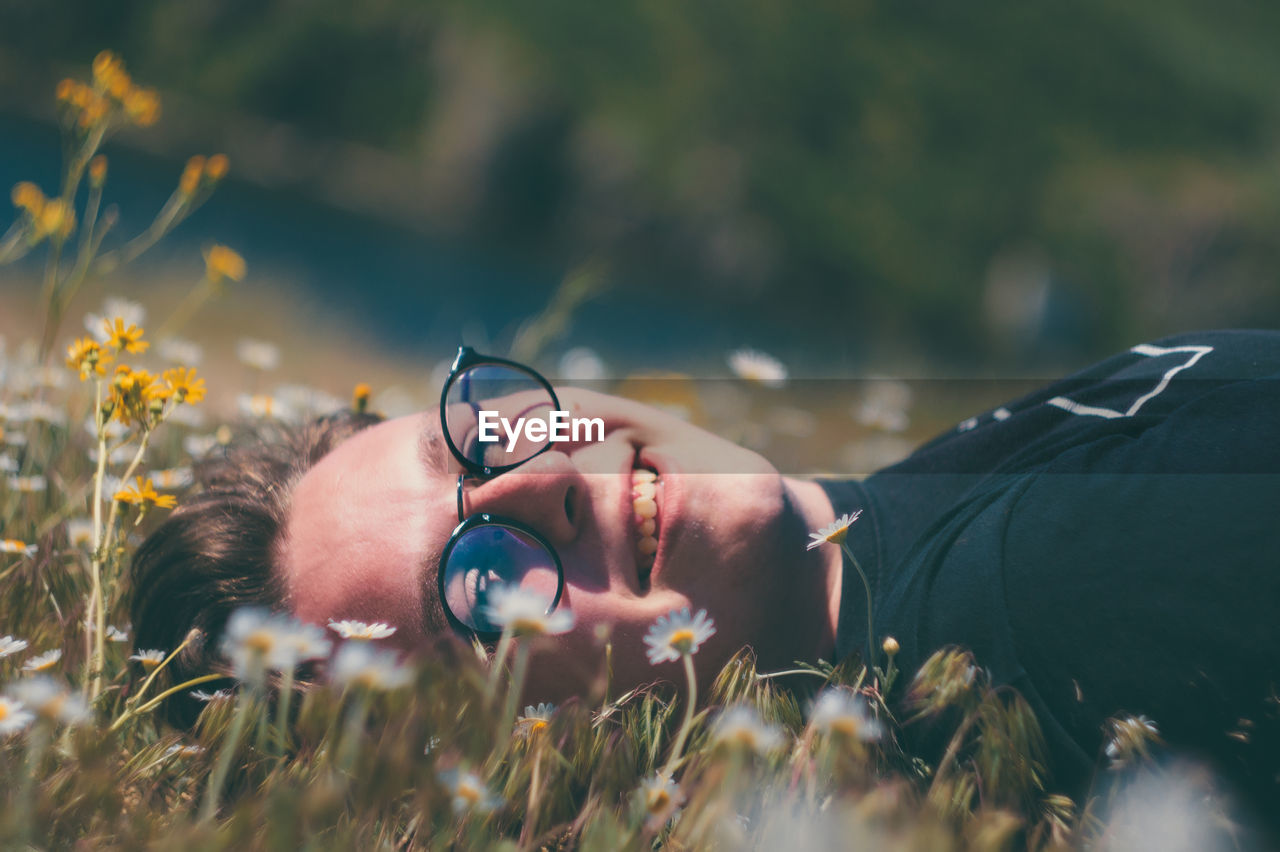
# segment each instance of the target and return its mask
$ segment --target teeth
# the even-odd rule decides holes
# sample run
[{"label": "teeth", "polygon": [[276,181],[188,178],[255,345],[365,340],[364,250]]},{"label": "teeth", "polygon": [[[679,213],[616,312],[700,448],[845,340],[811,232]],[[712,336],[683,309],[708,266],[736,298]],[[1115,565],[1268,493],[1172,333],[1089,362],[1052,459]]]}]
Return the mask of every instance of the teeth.
[{"label": "teeth", "polygon": [[658,508],[656,500],[658,477],[655,471],[643,468],[635,468],[632,473],[632,489],[633,509],[637,523],[636,555],[641,571],[642,586],[647,586],[648,571],[652,568],[659,545],[659,537],[657,521]]}]

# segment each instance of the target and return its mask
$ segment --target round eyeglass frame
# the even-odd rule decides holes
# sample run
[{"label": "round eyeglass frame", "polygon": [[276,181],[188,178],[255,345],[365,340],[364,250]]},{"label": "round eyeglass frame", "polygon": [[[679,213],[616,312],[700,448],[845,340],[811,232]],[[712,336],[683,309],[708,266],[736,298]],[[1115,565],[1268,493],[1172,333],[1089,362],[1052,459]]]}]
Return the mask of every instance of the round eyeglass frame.
[{"label": "round eyeglass frame", "polygon": [[492,466],[476,463],[467,458],[453,442],[449,433],[447,411],[449,391],[460,375],[470,369],[484,365],[500,366],[520,372],[537,382],[549,395],[556,410],[560,409],[560,403],[550,383],[531,368],[511,360],[481,355],[469,347],[462,346],[459,350],[444,384],[440,404],[441,434],[451,453],[466,472],[458,475],[456,497],[459,523],[452,532],[442,552],[437,569],[437,586],[441,606],[452,627],[462,635],[474,637],[482,642],[494,641],[501,636],[501,631],[481,631],[465,623],[454,614],[447,601],[445,584],[447,563],[455,548],[466,534],[482,526],[496,526],[512,530],[530,538],[541,546],[551,557],[557,572],[556,592],[546,611],[547,616],[556,610],[563,593],[564,583],[563,565],[556,550],[547,539],[531,527],[515,519],[483,512],[466,516],[464,512],[463,485],[466,478],[488,479],[516,468],[550,449],[551,442],[526,458],[513,464]]},{"label": "round eyeglass frame", "polygon": [[481,355],[469,347],[462,346],[459,350],[444,384],[440,400],[441,432],[451,453],[469,474],[479,477],[492,477],[518,467],[551,448],[550,440],[540,449],[523,460],[507,465],[486,465],[472,461],[455,445],[449,432],[447,410],[450,389],[462,374],[471,369],[482,366],[499,366],[522,373],[540,385],[548,394],[555,410],[560,410],[560,403],[549,381],[531,368],[517,362],[492,356]]}]

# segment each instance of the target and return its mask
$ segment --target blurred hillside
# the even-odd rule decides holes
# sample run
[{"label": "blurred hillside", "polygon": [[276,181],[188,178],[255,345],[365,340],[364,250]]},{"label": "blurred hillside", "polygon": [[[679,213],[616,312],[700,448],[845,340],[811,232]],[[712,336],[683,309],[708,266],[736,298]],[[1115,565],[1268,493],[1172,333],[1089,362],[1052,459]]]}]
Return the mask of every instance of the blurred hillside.
[{"label": "blurred hillside", "polygon": [[643,291],[654,307],[672,297],[755,338],[779,324],[834,343],[833,358],[920,351],[947,363],[1036,365],[1074,362],[1141,339],[1207,325],[1280,325],[1280,52],[1280,6],[1242,2],[1025,3],[945,4],[835,0],[798,4],[758,2],[446,3],[389,0],[360,4],[219,0],[32,3],[0,0],[0,45],[7,109],[38,120],[49,112],[47,81],[82,68],[106,46],[124,55],[135,77],[162,86],[173,158],[191,153],[188,139],[231,153],[238,173],[446,240],[493,247],[545,273],[593,256],[609,261],[619,290]]}]

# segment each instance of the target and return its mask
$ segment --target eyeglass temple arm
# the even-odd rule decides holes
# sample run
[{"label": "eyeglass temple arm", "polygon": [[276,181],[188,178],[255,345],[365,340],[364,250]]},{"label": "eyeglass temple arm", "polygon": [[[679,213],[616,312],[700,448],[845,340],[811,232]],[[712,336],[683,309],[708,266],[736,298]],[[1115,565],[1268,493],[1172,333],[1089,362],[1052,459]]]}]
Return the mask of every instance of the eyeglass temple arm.
[{"label": "eyeglass temple arm", "polygon": [[464,518],[463,503],[463,481],[466,474],[459,474],[457,482],[457,489],[456,494],[458,518],[458,522],[461,524]]}]

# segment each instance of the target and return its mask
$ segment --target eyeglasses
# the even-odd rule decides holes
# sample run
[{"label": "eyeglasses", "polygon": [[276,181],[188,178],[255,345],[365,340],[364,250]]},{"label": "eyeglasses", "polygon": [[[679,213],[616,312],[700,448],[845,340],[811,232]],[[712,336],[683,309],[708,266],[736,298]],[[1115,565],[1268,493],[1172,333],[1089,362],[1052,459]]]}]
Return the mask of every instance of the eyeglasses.
[{"label": "eyeglasses", "polygon": [[564,587],[563,567],[553,546],[534,529],[516,520],[482,512],[464,517],[463,488],[466,479],[486,480],[516,468],[550,448],[550,441],[529,441],[527,433],[511,443],[501,434],[498,441],[481,441],[480,411],[495,411],[513,423],[518,418],[550,420],[551,412],[561,408],[550,382],[531,368],[509,360],[481,355],[468,347],[460,348],[445,382],[440,401],[441,432],[451,453],[464,469],[457,482],[458,523],[443,550],[437,573],[440,599],[452,627],[487,642],[501,635],[501,627],[492,621],[489,608],[495,589],[511,587],[526,587],[550,599],[548,614],[557,607]]}]

